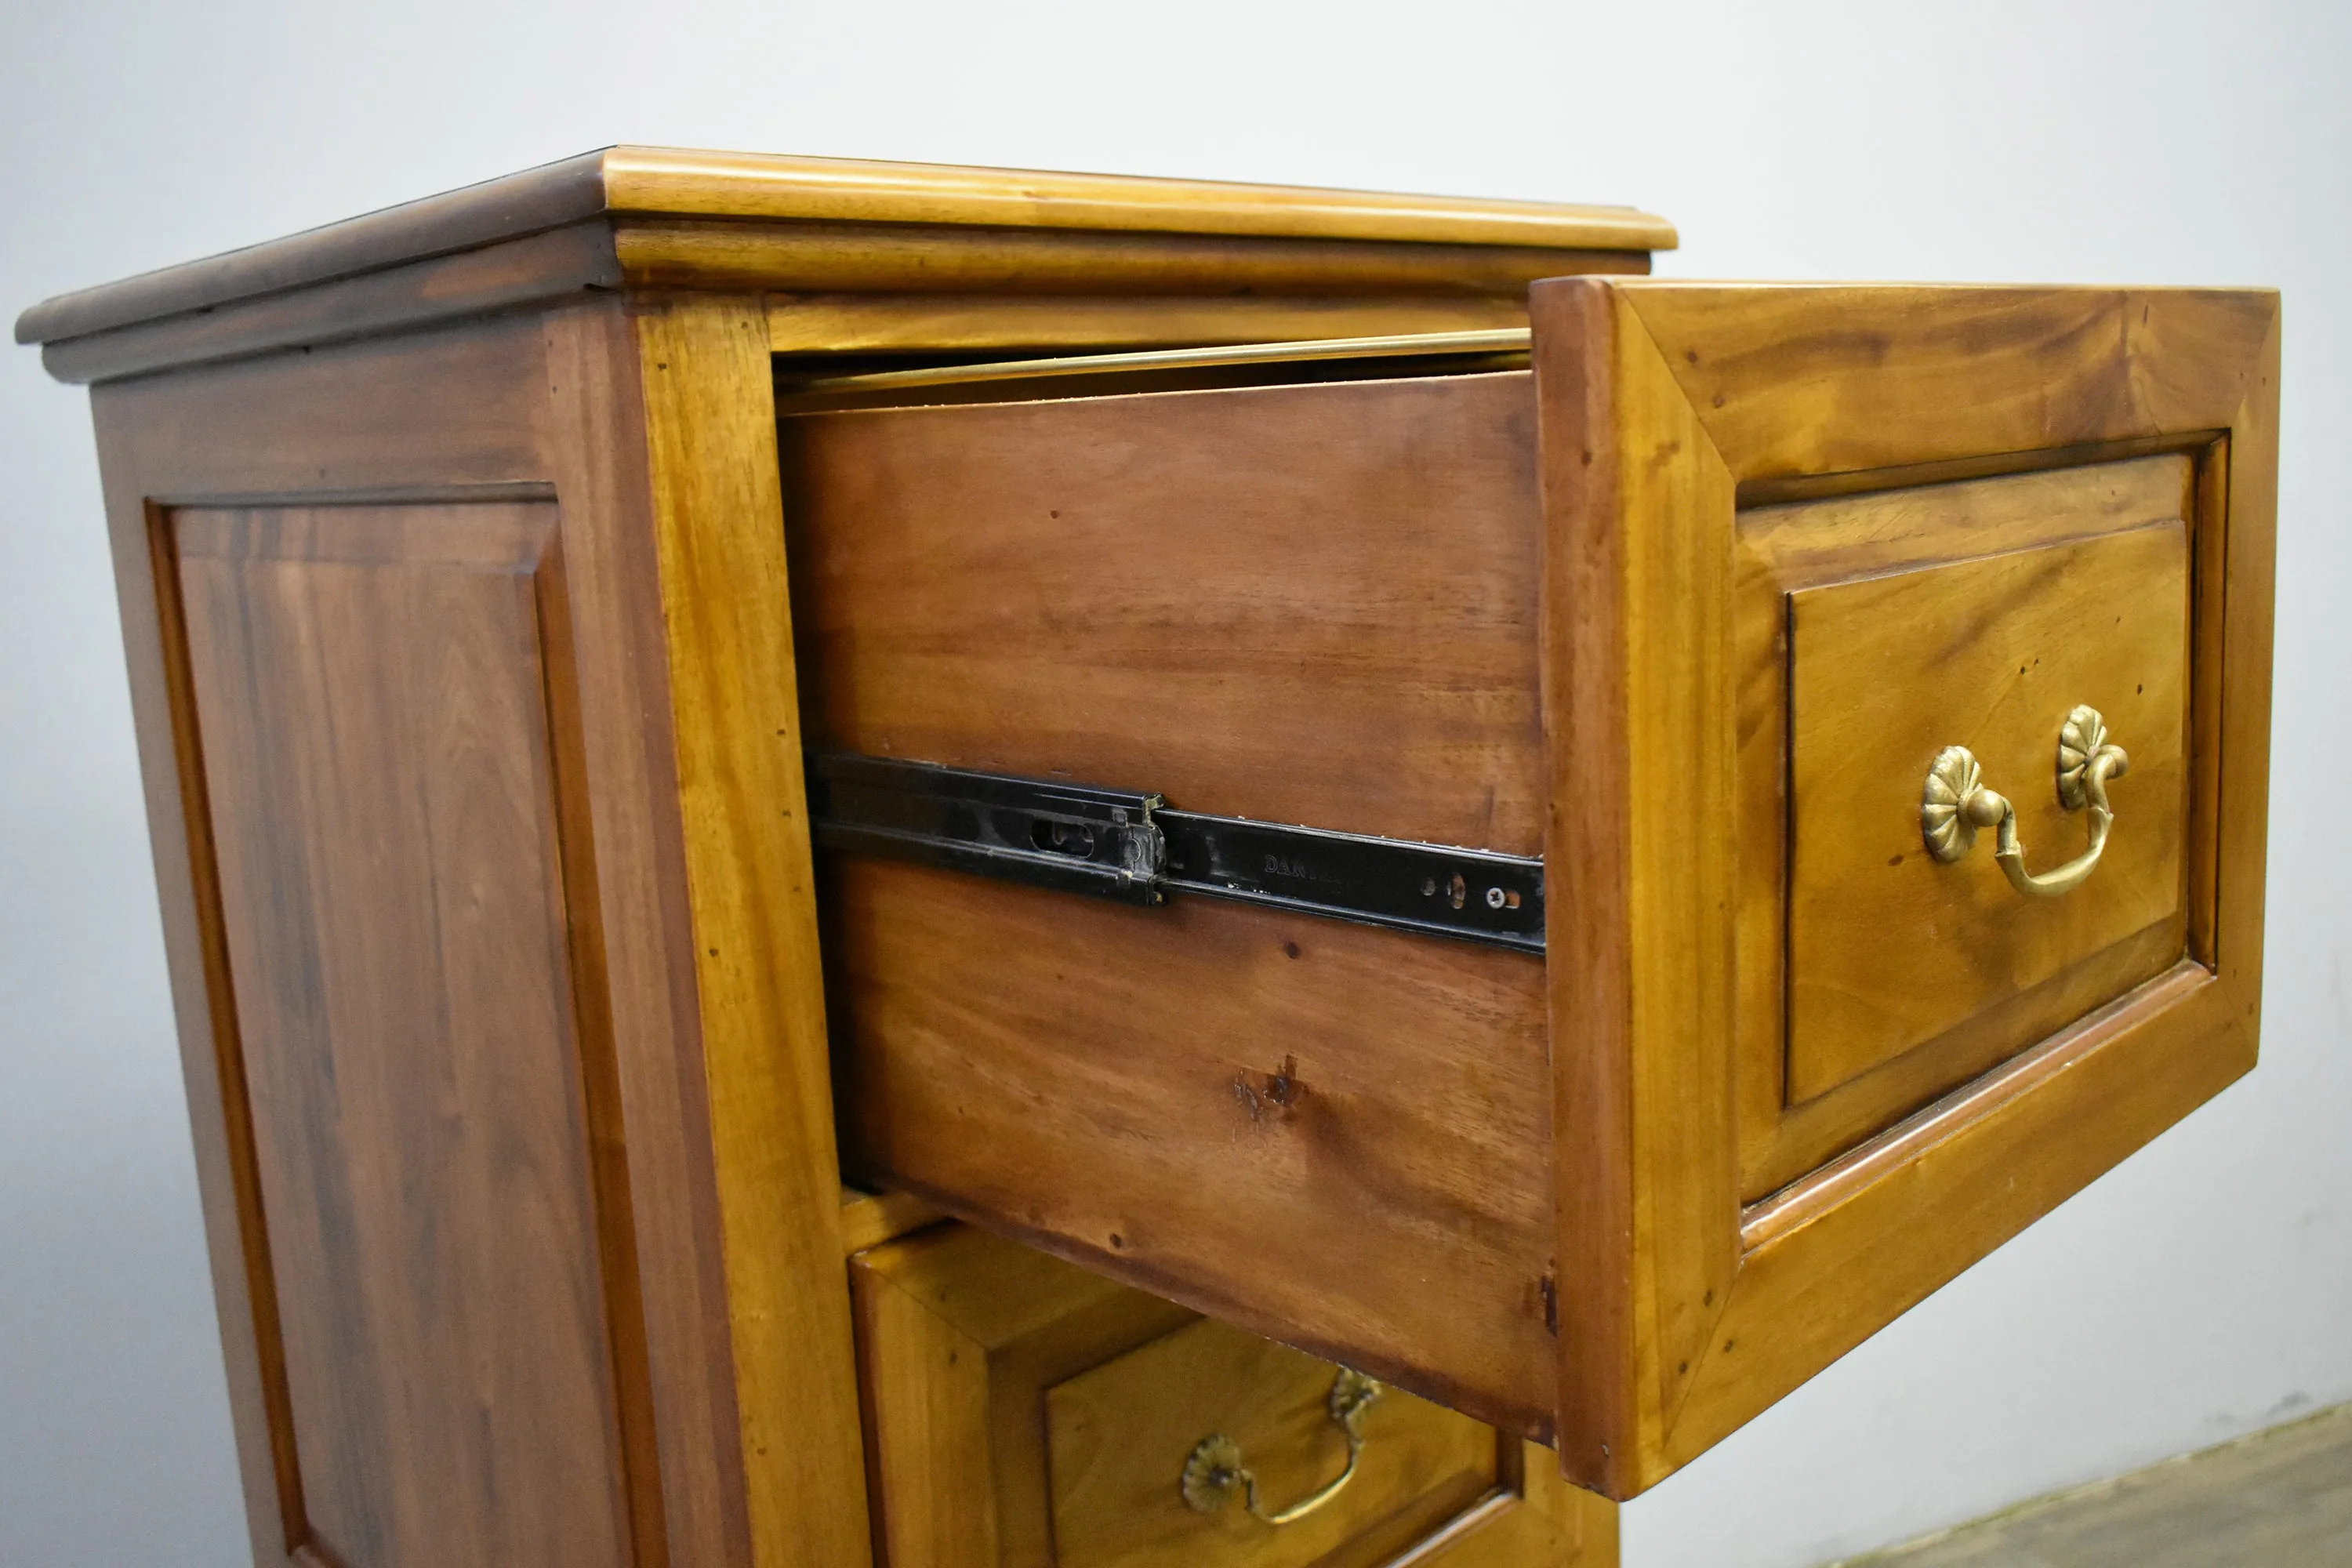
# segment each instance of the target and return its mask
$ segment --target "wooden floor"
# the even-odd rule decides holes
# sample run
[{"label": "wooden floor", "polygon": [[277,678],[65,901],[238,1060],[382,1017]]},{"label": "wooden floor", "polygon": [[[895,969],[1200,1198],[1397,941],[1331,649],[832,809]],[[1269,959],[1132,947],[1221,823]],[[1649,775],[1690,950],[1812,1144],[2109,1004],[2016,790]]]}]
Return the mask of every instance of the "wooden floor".
[{"label": "wooden floor", "polygon": [[2102,1483],[2020,1505],[1997,1516],[1896,1548],[1850,1560],[1835,1568],[2352,1568],[2352,1405]]}]

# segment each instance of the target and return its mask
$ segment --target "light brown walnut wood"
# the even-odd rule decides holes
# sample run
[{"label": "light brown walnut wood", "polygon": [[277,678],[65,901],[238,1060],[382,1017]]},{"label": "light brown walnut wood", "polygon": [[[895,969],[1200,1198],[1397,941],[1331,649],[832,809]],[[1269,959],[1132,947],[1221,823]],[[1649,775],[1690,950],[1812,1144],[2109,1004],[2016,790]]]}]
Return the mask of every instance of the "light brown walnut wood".
[{"label": "light brown walnut wood", "polygon": [[[1409,321],[1463,327],[1523,320],[1525,284],[1536,278],[1588,270],[1645,272],[1650,250],[1675,245],[1672,226],[1633,209],[1139,178],[617,147],[238,251],[48,300],[18,318],[17,342],[44,343],[47,366],[60,378],[91,382],[290,347],[308,347],[628,287],[848,291],[887,316],[904,299],[990,290],[1034,298],[1076,293],[1075,321],[1119,299],[1125,310],[1163,295],[1190,313],[1200,335],[1151,341],[1232,342],[1236,322],[1255,319],[1269,336],[1325,336],[1356,310],[1349,296],[1382,296],[1388,331]],[[802,342],[821,352],[858,352],[860,333]],[[952,347],[963,329],[918,334],[924,349]],[[1298,306],[1253,310],[1248,296],[1301,296]],[[1053,342],[1128,342],[1122,336],[1073,336],[1066,324]]]},{"label": "light brown walnut wood", "polygon": [[[1624,1496],[1681,1465],[2251,1067],[2259,994],[2277,334],[2274,298],[2257,292],[1871,289],[1624,284],[1564,279],[1533,292],[1549,510],[1547,704],[1560,811],[1548,842],[1562,1273],[1590,1287],[1562,1295],[1560,1455],[1570,1474]],[[1771,809],[1774,665],[1807,657],[1801,605],[1791,646],[1729,610],[1771,578],[1757,554],[1791,561],[1811,547],[1831,578],[1989,554],[2002,535],[2050,562],[2105,552],[2151,629],[2126,635],[2176,647],[2188,616],[2182,784],[2162,782],[2175,730],[2155,719],[2159,792],[2186,787],[2181,872],[2148,868],[2185,887],[2188,959],[2167,966],[2170,928],[2108,948],[2086,990],[2011,989],[1991,1057],[2030,1048],[1871,1139],[1781,1168],[1783,1091],[1762,1064],[1805,1060],[1773,973],[1789,915],[1768,889],[1786,864],[1782,822],[1811,846],[1803,795]],[[2006,466],[2047,473],[1947,503],[1915,486]],[[2079,648],[2116,626],[2053,628],[2051,657],[2098,679],[2104,655]],[[1815,484],[1853,501],[1738,509],[1738,497],[1780,502]],[[2169,449],[2181,457],[2067,477],[2064,467]],[[1889,689],[1937,679],[1881,652]],[[1743,1174],[1781,1186],[1746,1208]],[[1743,832],[1705,833],[1737,801]],[[1832,1079],[1867,1056],[1810,1061]],[[2102,542],[2050,547],[2070,527]],[[2181,608],[2184,563],[2194,560],[2194,597]],[[2164,908],[2165,889],[2121,892]]]},{"label": "light brown walnut wood", "polygon": [[1629,208],[1113,175],[640,147],[614,147],[602,154],[609,210],[621,214],[785,220],[993,225],[1012,227],[1641,249],[1671,247],[1675,230],[1662,219]]},{"label": "light brown walnut wood", "polygon": [[[827,747],[1165,793],[1179,807],[1546,854],[1548,1041],[1473,953],[1206,905],[1141,913],[899,866],[845,862],[829,893],[849,1163],[961,1215],[1532,1436],[1556,1430],[1574,1477],[1619,1494],[1644,1487],[1819,1366],[1820,1338],[1783,1331],[1754,1274],[1745,1207],[1810,1215],[1808,1190],[1883,1215],[1867,1181],[1943,1168],[1917,1129],[1957,1139],[1947,1093],[2026,1158],[2042,1079],[1982,1077],[2080,1034],[2112,1002],[2229,1062],[2235,1021],[2162,987],[2230,871],[2197,836],[2223,831],[2219,772],[2197,757],[2252,647],[2216,641],[2229,586],[2215,431],[2250,429],[2246,296],[2070,290],[1795,289],[1559,280],[1538,289],[1536,440],[1514,425],[1526,383],[1511,371],[1374,380],[1086,395],[1079,379],[989,381],[987,403],[916,405],[940,389],[871,381],[877,407],[789,415],[783,438],[811,729]],[[2053,795],[2058,724],[2084,700],[2145,739],[2140,836],[2069,901],[2026,909],[1988,862],[1929,872],[1917,828],[1920,790],[1937,747],[1977,738],[2049,866],[2073,853]],[[2023,1181],[1982,1204],[1986,1222],[1885,1258],[1840,1323],[1859,1337],[2030,1219]],[[1549,1249],[1526,1230],[1525,1150],[1557,1161]],[[1555,1073],[1549,1126],[1513,1099],[1539,1058]],[[2166,1076],[2175,1117],[2230,1074]],[[2077,1149],[2122,1151],[2165,1122],[2085,1133]],[[1522,532],[1518,499],[1540,475],[1549,525]],[[1810,1220],[1771,1244],[1800,1258]],[[1549,1389],[1523,1356],[1559,1357]]]},{"label": "light brown walnut wood", "polygon": [[[1787,855],[1778,847],[1789,813],[1790,596],[1811,587],[2092,538],[2193,516],[2194,460],[2179,452],[1980,479],[1915,484],[1744,510],[1737,554],[1735,644],[1739,689],[1738,834],[1753,852],[1742,859],[1738,942],[1741,1008],[1754,1016],[1781,1008],[1787,984],[1782,904],[1790,890]],[[1779,1030],[1748,1030],[1738,1038],[1737,1068],[1743,1197],[1755,1202],[2090,1008],[2164,968],[2180,954],[2179,931],[2161,922],[1996,1001],[1922,1047],[1903,1053],[1833,1089],[1799,1102],[1787,1087],[1791,1051]],[[2212,578],[2204,586],[2210,616]]]},{"label": "light brown walnut wood", "polygon": [[812,861],[795,680],[763,312],[756,300],[694,297],[659,302],[635,316],[653,481],[653,510],[701,1044],[735,1359],[735,1389],[755,1561],[858,1563],[866,1551],[849,1305],[839,1287],[840,1207]]},{"label": "light brown walnut wood", "polygon": [[[558,1476],[570,1510],[538,1546],[582,1561],[856,1563],[869,1542],[842,1250],[849,1239],[835,1167],[768,369],[783,289],[837,287],[838,321],[799,322],[795,353],[950,352],[979,343],[1200,342],[1279,332],[1517,323],[1524,279],[1557,268],[1639,268],[1672,231],[1638,213],[1138,181],[616,151],[38,306],[18,323],[63,377],[92,380],[158,874],[256,1561],[364,1556],[461,1562],[500,1521],[452,1509],[446,1541],[414,1500],[436,1488],[428,1433],[387,1426],[382,1474],[318,1436],[336,1420],[364,1426],[368,1383],[447,1390],[478,1374],[473,1343],[523,1344],[507,1374],[553,1377],[600,1411],[545,1435],[488,1430],[502,1486]],[[508,901],[551,886],[556,903],[451,959],[496,967],[520,998],[569,985],[569,1032],[466,1104],[475,1130],[510,1126],[568,1202],[510,1260],[537,1269],[446,1332],[329,1354],[352,1389],[321,1394],[320,1345],[349,1339],[325,1305],[382,1266],[307,1244],[342,1167],[420,1158],[408,1137],[297,1100],[252,1101],[237,973],[331,935],[341,958],[417,975],[390,896],[324,935],[294,919],[233,941],[221,903],[225,872],[211,798],[250,805],[267,752],[204,749],[170,517],[367,515],[404,540],[427,513],[535,519],[534,644],[509,605],[469,602],[398,644],[383,615],[333,600],[365,658],[457,658],[494,637],[512,658],[471,750],[389,752],[373,788],[489,767],[468,806],[541,825],[551,837],[495,890]],[[433,1287],[436,1253],[505,1236],[494,1168],[433,1168],[368,1217],[423,1250],[387,1299]],[[392,743],[397,730],[348,739],[298,700],[311,649],[278,637],[234,699],[292,749]],[[284,1044],[268,984],[252,978],[272,1084],[338,1052],[375,1050],[366,1019]],[[743,279],[739,296],[649,297],[644,285],[665,277]],[[422,1059],[469,1065],[474,1045],[423,1014]],[[932,1215],[905,1195],[857,1213],[862,1237]],[[343,829],[295,810],[283,822],[322,855]],[[400,838],[390,890],[444,849]],[[244,868],[247,906],[291,874]],[[552,761],[532,778],[500,762],[537,746]],[[556,1300],[578,1331],[538,1332]],[[320,595],[358,594],[328,564]],[[403,1123],[389,1089],[365,1111]],[[605,1500],[580,1505],[587,1468]],[[429,974],[399,997],[421,1007]]]},{"label": "light brown walnut wood", "polygon": [[852,1255],[937,1223],[945,1217],[944,1213],[924,1200],[907,1193],[869,1193],[845,1188],[841,1218],[844,1252]]},{"label": "light brown walnut wood", "polygon": [[[622,149],[35,308],[18,330],[92,397],[243,1483],[257,1563],[575,1561],[757,1568],[1169,1553],[1088,1376],[1210,1311],[1138,1420],[1162,1421],[1219,1367],[1343,1361],[1503,1432],[1346,1549],[1424,1565],[1610,1560],[1615,1512],[1559,1478],[1626,1497],[1683,1465],[2252,1067],[2260,999],[2279,325],[2263,291],[1680,284],[1632,278],[1672,232],[1642,214],[1545,205]],[[1200,900],[1140,910],[811,850],[803,752],[834,747],[1165,793],[1176,806],[1544,857],[1544,957]],[[1518,324],[1535,367],[1427,363],[1085,389],[1066,375],[978,402],[776,413],[776,377],[1028,353]],[[2095,702],[2131,754],[2107,864],[2057,905],[2017,901],[1988,855],[1931,871],[1906,838],[1934,747],[1969,744],[2022,813],[2033,867],[2071,856],[2081,824],[2037,793],[2066,709]],[[844,1175],[894,1195],[845,1206]]]},{"label": "light brown walnut wood", "polygon": [[1247,1532],[1186,1510],[1173,1481],[1193,1443],[1219,1425],[1267,1447],[1269,1484],[1287,1479],[1286,1467],[1328,1459],[1317,1433],[1334,1368],[1017,1245],[962,1226],[940,1226],[852,1258],[881,1560],[893,1568],[1140,1568],[1152,1562],[1318,1563],[1336,1568],[1610,1568],[1618,1561],[1615,1505],[1562,1483],[1548,1454],[1391,1391],[1367,1425],[1395,1450],[1386,1461],[1369,1454],[1360,1498],[1331,1505],[1339,1525]]},{"label": "light brown walnut wood", "polygon": [[1141,910],[895,863],[845,862],[831,875],[826,937],[842,1019],[844,1152],[852,1169],[1243,1327],[1335,1359],[1522,1434],[1539,1431],[1549,1414],[1549,1242],[1539,963],[1526,955],[1201,900]]},{"label": "light brown walnut wood", "polygon": [[[1507,294],[1482,297],[1394,293],[1373,296],[1013,295],[772,294],[768,299],[771,344],[778,354],[923,354],[968,351],[1108,351],[1203,344],[1243,343],[1524,327],[1524,289]],[[1606,270],[1596,255],[1579,256],[1577,270]]]},{"label": "light brown walnut wood", "polygon": [[851,1260],[880,1558],[890,1568],[1050,1568],[1055,1562],[1044,1392],[1049,1385],[1194,1321],[1194,1314],[981,1231],[949,1225],[864,1252]]},{"label": "light brown walnut wood", "polygon": [[[1838,1087],[2154,924],[2170,927],[2169,947],[2115,986],[2115,994],[2168,967],[2184,952],[2185,728],[2189,601],[2186,524],[2179,522],[1798,590],[1789,595],[1791,860],[1789,916],[1788,1100],[1802,1102]],[[2083,849],[2087,812],[2065,810],[2056,789],[2055,749],[2065,717],[2077,703],[2095,707],[2130,768],[2109,786],[2119,825],[2079,897],[2026,899],[1999,872],[1989,831],[1962,861],[1939,864],[1921,843],[1919,803],[1927,765],[1945,745],[1965,744],[1983,767],[1984,784],[2011,801],[2030,870],[2048,871]]]},{"label": "light brown walnut wood", "polygon": [[877,1559],[885,1564],[919,1564],[925,1568],[997,1568],[1003,1561],[990,1431],[990,1369],[986,1349],[903,1289],[862,1275],[857,1300],[863,1352],[861,1362]]},{"label": "light brown walnut wood", "polygon": [[1045,295],[1111,289],[1137,296],[1198,297],[1211,282],[1268,296],[1429,295],[1443,299],[1514,298],[1536,279],[1575,271],[1646,271],[1646,252],[1597,251],[1495,244],[1399,243],[1374,239],[1234,237],[1221,235],[1059,232],[1013,228],[950,228],[893,225],[753,225],[736,222],[622,221],[614,227],[614,256],[628,281],[647,288],[762,289],[783,291]]},{"label": "light brown walnut wood", "polygon": [[[343,1150],[335,1122],[288,1121],[313,1142],[309,1184],[267,1205],[258,1115],[248,1103],[235,951],[220,925],[208,770],[249,791],[248,754],[204,748],[184,674],[173,562],[157,529],[177,503],[219,500],[239,510],[389,516],[419,507],[488,518],[517,505],[550,521],[546,559],[562,592],[538,597],[547,678],[532,686],[559,761],[551,795],[479,803],[556,821],[576,1029],[609,1019],[611,1093],[588,1089],[595,1042],[581,1036],[580,1110],[541,1100],[549,1079],[505,1080],[530,1106],[491,1101],[499,1116],[580,1115],[600,1228],[571,1240],[594,1269],[614,1408],[598,1486],[624,1491],[629,1562],[793,1563],[801,1539],[841,1539],[849,1562],[867,1540],[840,1257],[839,1188],[829,1165],[809,1279],[842,1321],[833,1445],[799,1445],[793,1461],[810,1482],[754,1555],[727,1255],[720,1229],[672,723],[673,708],[637,342],[625,310],[613,302],[104,387],[94,397],[166,935],[256,1562],[327,1563],[332,1542],[308,1549],[307,1475],[289,1357],[320,1330],[316,1292],[280,1289],[273,1226],[298,1225]],[[457,1244],[490,1199],[455,1166],[402,1194],[401,1234]],[[474,768],[530,741],[466,707],[467,752],[394,751],[386,784],[430,765]],[[466,1333],[524,1336],[545,1355],[562,1352],[562,1337],[538,1332],[527,1292],[488,1300]],[[404,1385],[446,1386],[472,1374],[456,1340],[424,1340],[394,1368]],[[248,689],[292,740],[302,712],[280,698],[303,666],[276,653]],[[530,1427],[524,1457],[562,1468],[589,1429]],[[473,646],[511,618],[436,623],[433,653]],[[477,946],[477,962],[520,963],[520,931]],[[311,942],[319,931],[289,919],[271,940]],[[430,1485],[422,1459],[414,1477],[387,1469],[383,1487]],[[456,1053],[458,1037],[425,1034],[415,1049]],[[566,1484],[567,1529],[593,1519]],[[499,1207],[494,1235],[536,1211]],[[841,1472],[811,1476],[807,1468],[830,1451]],[[316,748],[341,732],[322,728],[299,738]],[[377,939],[351,937],[372,963]],[[770,1497],[787,1469],[764,1468]],[[517,987],[547,986],[521,966]],[[384,623],[346,616],[354,632]]]},{"label": "light brown walnut wood", "polygon": [[1278,1529],[1249,1516],[1238,1501],[1209,1516],[1190,1509],[1173,1484],[1194,1444],[1214,1432],[1234,1440],[1260,1485],[1263,1506],[1276,1510],[1316,1492],[1347,1464],[1347,1443],[1328,1415],[1332,1365],[1217,1322],[1203,1321],[1046,1390],[1048,1447],[1058,1568],[1185,1568],[1208,1561],[1240,1568],[1281,1568],[1378,1563],[1475,1502],[1496,1486],[1496,1438],[1491,1428],[1396,1390],[1384,1391],[1360,1416],[1364,1449],[1357,1472],[1323,1509]]},{"label": "light brown walnut wood", "polygon": [[782,431],[809,726],[820,746],[1161,792],[1184,808],[1530,854],[1541,837],[1534,625],[1537,554],[1530,385],[1522,374],[793,416]]}]

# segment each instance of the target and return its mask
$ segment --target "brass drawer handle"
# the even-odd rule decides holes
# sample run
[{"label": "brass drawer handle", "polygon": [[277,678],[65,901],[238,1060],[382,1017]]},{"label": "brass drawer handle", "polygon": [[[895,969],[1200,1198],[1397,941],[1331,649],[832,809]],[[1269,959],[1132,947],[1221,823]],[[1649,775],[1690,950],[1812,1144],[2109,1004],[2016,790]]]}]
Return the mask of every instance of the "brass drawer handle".
[{"label": "brass drawer handle", "polygon": [[2037,877],[2026,871],[2012,803],[1982,784],[1979,762],[1966,747],[1953,746],[1939,752],[1927,775],[1921,807],[1921,826],[1927,847],[1937,862],[1955,863],[1970,852],[1979,827],[1998,826],[1995,856],[2014,889],[2031,897],[2053,898],[2070,891],[2088,878],[2105,847],[2114,817],[2105,792],[2108,781],[2127,772],[2128,757],[2121,748],[2108,743],[2102,714],[2085,704],[2072,710],[2062,730],[2057,752],[2057,789],[2062,805],[2068,810],[2090,809],[2090,833],[2087,849],[2068,863]]},{"label": "brass drawer handle", "polygon": [[1346,1466],[1337,1477],[1312,1494],[1286,1509],[1269,1512],[1261,1506],[1255,1477],[1244,1467],[1238,1445],[1220,1432],[1204,1437],[1192,1449],[1182,1472],[1180,1489],[1186,1503],[1198,1512],[1214,1514],[1225,1508],[1238,1488],[1249,1514],[1270,1526],[1283,1526],[1305,1518],[1327,1505],[1348,1485],[1357,1471],[1366,1441],[1360,1426],[1366,1410],[1381,1395],[1381,1384],[1364,1374],[1344,1367],[1339,1370],[1326,1401],[1330,1420],[1343,1430],[1349,1449]]}]

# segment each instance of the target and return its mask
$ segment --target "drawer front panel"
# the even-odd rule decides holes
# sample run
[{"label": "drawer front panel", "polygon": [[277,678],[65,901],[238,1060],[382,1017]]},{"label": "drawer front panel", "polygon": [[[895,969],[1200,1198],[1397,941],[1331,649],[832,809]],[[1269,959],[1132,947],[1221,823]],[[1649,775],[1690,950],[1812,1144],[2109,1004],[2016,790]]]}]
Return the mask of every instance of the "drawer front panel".
[{"label": "drawer front panel", "polygon": [[[2189,565],[2186,523],[2176,519],[2118,533],[1800,589],[1790,595],[1790,847],[1788,1100],[1801,1104],[1927,1043],[2152,926],[2171,936],[2092,1002],[2105,1002],[2183,955]],[[2098,710],[2130,765],[2111,789],[2119,822],[2090,879],[2065,897],[2025,896],[1995,866],[1991,831],[1973,854],[1948,865],[1922,847],[1922,791],[1932,761],[1948,745],[1966,745],[1987,784],[2011,800],[2028,868],[2046,872],[2084,847],[2088,810],[2061,802],[2056,762],[2066,716],[2084,703]],[[2013,1052],[2063,1019],[2017,1019],[1992,1051]]]},{"label": "drawer front panel", "polygon": [[1587,1284],[1561,1294],[1559,1451],[1570,1472],[1622,1497],[1685,1464],[2252,1066],[2261,960],[2277,345],[2276,300],[2263,292],[1604,284],[1559,279],[1533,292],[1549,536],[1547,692],[1557,809],[1545,852],[1561,1279]]}]

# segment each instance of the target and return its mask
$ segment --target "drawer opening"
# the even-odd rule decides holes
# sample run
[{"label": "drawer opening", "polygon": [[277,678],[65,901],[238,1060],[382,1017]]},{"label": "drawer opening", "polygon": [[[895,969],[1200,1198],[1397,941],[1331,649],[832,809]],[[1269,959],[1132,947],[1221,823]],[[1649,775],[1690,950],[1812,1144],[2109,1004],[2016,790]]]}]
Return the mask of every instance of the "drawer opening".
[{"label": "drawer opening", "polygon": [[848,364],[836,358],[778,356],[773,363],[779,415],[851,409],[1055,399],[1150,392],[1214,389],[1525,370],[1531,362],[1531,333],[1525,328],[979,361],[956,359]]}]

